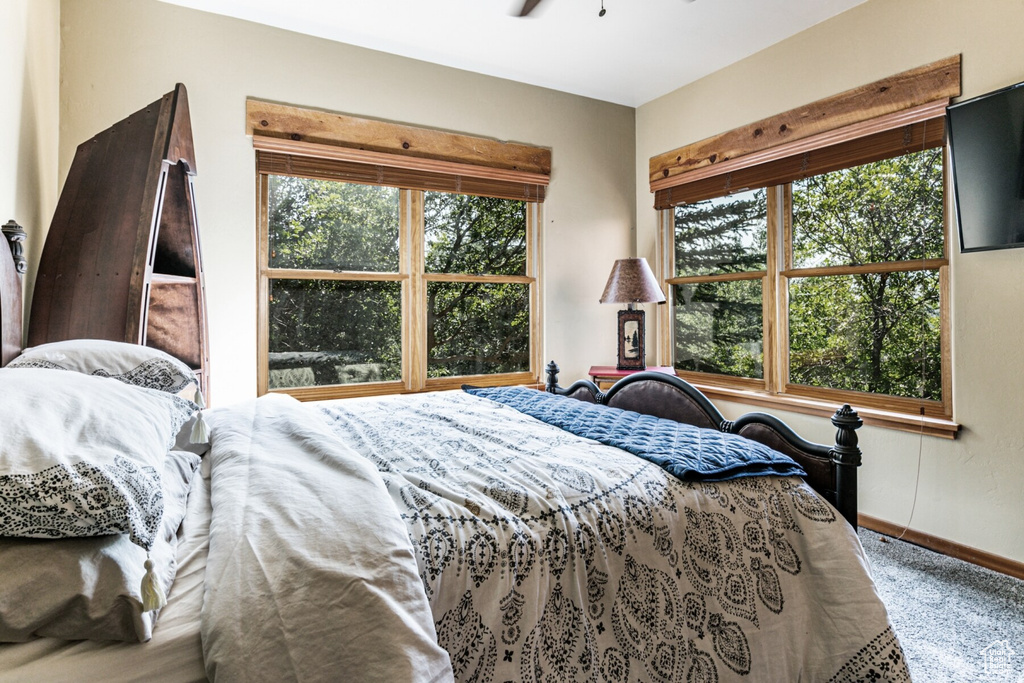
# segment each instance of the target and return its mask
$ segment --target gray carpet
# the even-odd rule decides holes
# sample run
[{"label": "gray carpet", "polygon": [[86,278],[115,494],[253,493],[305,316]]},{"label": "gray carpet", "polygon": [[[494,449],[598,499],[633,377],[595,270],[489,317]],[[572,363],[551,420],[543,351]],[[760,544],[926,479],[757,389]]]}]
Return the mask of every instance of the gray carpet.
[{"label": "gray carpet", "polygon": [[883,542],[880,534],[862,529],[859,535],[871,564],[875,582],[903,646],[914,682],[971,683],[978,681],[997,681],[1001,683],[1024,683],[1024,581],[1007,576],[894,539]]}]

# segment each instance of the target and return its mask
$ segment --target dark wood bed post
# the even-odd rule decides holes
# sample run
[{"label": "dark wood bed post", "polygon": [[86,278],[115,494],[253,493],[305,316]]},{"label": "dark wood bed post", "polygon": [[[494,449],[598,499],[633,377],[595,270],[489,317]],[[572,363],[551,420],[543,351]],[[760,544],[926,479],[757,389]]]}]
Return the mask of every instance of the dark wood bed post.
[{"label": "dark wood bed post", "polygon": [[4,366],[20,354],[23,340],[23,307],[22,280],[27,269],[27,265],[24,253],[24,245],[26,238],[26,231],[12,219],[2,226],[2,232],[10,249],[9,253],[0,253],[0,367]]},{"label": "dark wood bed post", "polygon": [[549,393],[555,393],[555,389],[557,386],[557,378],[560,370],[558,365],[553,360],[547,365],[546,372],[547,377],[545,387],[545,391]]},{"label": "dark wood bed post", "polygon": [[26,240],[27,232],[17,223],[11,219],[0,228],[4,236],[7,240],[11,251],[17,273],[22,276],[27,272],[27,261],[24,255],[24,244]]},{"label": "dark wood bed post", "polygon": [[862,460],[856,432],[864,423],[854,409],[845,403],[831,418],[831,422],[837,429],[835,444],[830,453],[835,470],[836,507],[856,531],[858,527],[857,510],[858,499],[857,476],[857,469],[861,464]]}]

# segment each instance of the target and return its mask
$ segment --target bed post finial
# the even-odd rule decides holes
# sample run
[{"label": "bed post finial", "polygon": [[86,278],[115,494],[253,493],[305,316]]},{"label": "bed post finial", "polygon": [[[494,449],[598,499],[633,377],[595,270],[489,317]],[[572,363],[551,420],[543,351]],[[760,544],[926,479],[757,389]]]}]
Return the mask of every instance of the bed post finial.
[{"label": "bed post finial", "polygon": [[836,498],[836,506],[853,527],[857,529],[857,475],[856,470],[861,464],[862,460],[856,432],[864,423],[852,406],[845,404],[830,418],[837,431],[835,444],[830,453],[832,461],[836,466],[835,478]]},{"label": "bed post finial", "polygon": [[558,365],[552,360],[547,366],[547,379],[545,387],[545,391],[549,393],[555,393],[555,389],[557,388],[557,380],[560,369]]},{"label": "bed post finial", "polygon": [[20,275],[24,275],[27,270],[27,261],[24,255],[24,245],[27,235],[25,230],[12,218],[0,228],[10,247],[14,262],[16,271]]}]

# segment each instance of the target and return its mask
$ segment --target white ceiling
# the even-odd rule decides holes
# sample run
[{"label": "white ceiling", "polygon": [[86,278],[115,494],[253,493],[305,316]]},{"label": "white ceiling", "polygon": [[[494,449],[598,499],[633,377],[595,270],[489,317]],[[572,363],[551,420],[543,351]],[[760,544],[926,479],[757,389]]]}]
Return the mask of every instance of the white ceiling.
[{"label": "white ceiling", "polygon": [[602,0],[543,0],[528,18],[516,17],[523,0],[255,0],[163,0],[170,3],[265,24],[354,45],[621,104],[636,107],[769,46],[865,1],[853,0],[604,0],[605,17],[598,17]]}]

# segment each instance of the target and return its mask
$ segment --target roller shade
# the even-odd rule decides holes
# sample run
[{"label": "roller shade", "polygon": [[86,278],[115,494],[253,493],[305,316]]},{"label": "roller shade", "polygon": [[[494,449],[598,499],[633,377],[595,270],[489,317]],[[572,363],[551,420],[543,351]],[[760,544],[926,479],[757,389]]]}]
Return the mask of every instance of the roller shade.
[{"label": "roller shade", "polygon": [[945,140],[945,124],[943,116],[934,116],[924,120],[875,133],[800,152],[762,163],[735,169],[729,172],[657,190],[655,194],[655,208],[660,210],[729,194],[736,191],[783,184],[828,172],[903,155],[911,152],[942,146]]},{"label": "roller shade", "polygon": [[546,189],[543,184],[476,177],[466,175],[397,167],[381,163],[373,164],[257,150],[257,169],[259,173],[300,176],[325,180],[396,187],[410,189],[487,196],[531,202],[543,202]]}]

